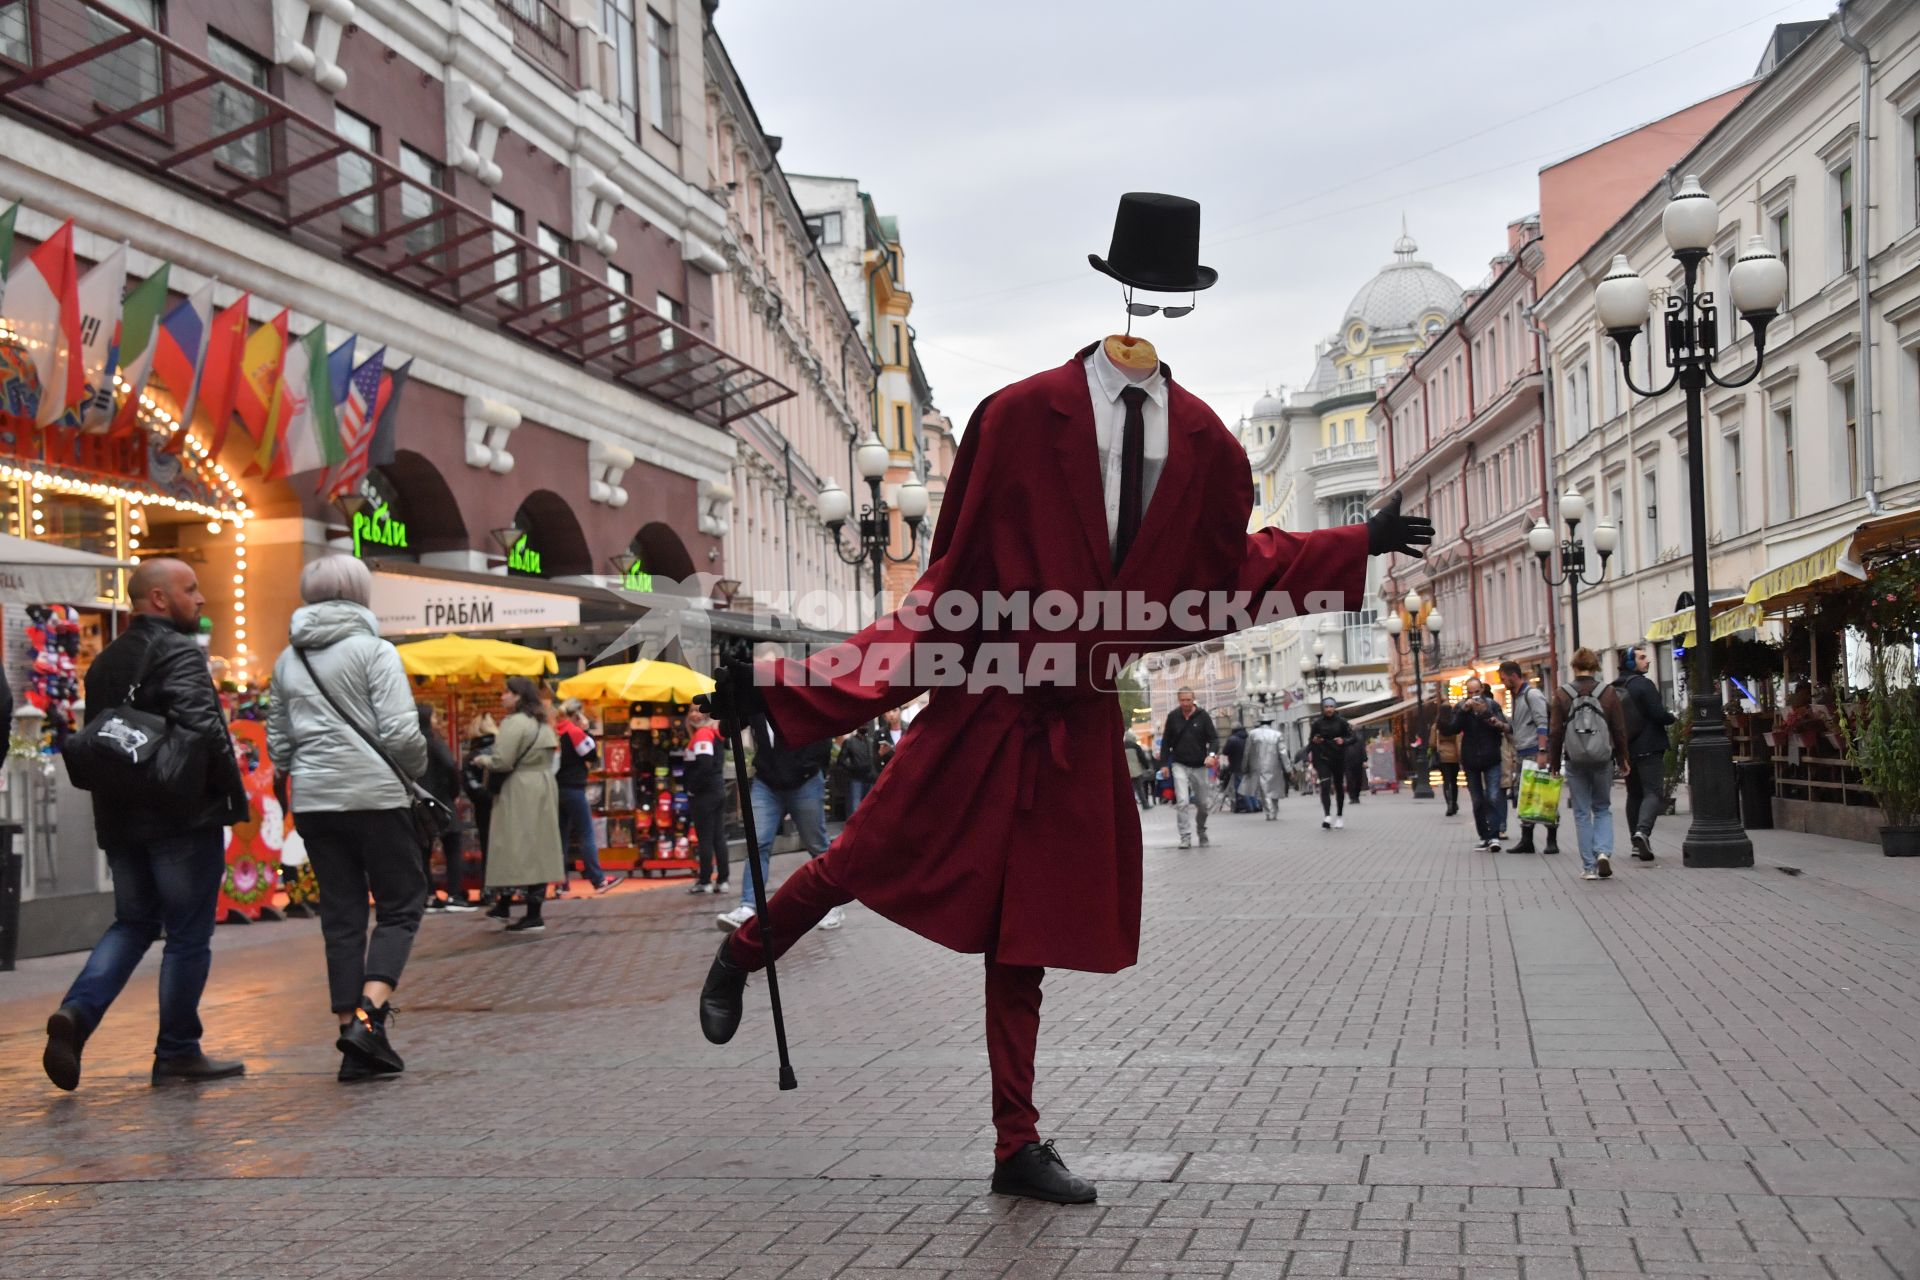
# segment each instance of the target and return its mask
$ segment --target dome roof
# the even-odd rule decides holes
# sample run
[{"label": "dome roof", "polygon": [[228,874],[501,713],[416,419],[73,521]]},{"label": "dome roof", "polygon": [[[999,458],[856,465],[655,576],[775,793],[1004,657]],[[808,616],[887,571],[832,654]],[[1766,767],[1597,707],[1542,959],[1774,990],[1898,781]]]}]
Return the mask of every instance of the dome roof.
[{"label": "dome roof", "polygon": [[1349,328],[1356,319],[1371,332],[1416,330],[1422,317],[1430,314],[1451,315],[1462,301],[1463,291],[1454,280],[1433,268],[1431,264],[1417,259],[1418,245],[1404,232],[1394,245],[1395,258],[1360,289],[1348,307],[1342,329]]},{"label": "dome roof", "polygon": [[1286,406],[1285,400],[1269,391],[1256,401],[1251,413],[1251,418],[1260,419],[1282,416]]}]

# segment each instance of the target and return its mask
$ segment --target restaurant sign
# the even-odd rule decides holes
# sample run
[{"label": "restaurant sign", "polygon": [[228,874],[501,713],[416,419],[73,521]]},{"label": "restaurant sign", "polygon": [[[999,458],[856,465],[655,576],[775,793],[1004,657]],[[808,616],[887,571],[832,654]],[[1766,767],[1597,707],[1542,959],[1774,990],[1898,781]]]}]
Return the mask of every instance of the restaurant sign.
[{"label": "restaurant sign", "polygon": [[482,584],[413,577],[400,574],[378,573],[374,574],[371,605],[383,635],[535,629],[576,626],[579,622],[579,601],[575,597],[491,587]]},{"label": "restaurant sign", "polygon": [[364,506],[353,513],[351,529],[355,557],[364,557],[368,548],[404,551],[410,549],[406,523],[392,517],[391,508],[386,502]]},{"label": "restaurant sign", "polygon": [[542,576],[542,554],[530,546],[528,534],[522,533],[508,552],[508,572],[525,576]]}]

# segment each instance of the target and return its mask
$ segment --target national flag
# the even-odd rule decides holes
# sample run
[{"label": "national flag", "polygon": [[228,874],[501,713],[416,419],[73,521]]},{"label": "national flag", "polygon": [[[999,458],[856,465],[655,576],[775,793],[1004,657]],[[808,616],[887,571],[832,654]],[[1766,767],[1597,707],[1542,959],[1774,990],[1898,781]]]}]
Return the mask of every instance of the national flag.
[{"label": "national flag", "polygon": [[254,439],[265,446],[273,437],[274,424],[271,419],[270,410],[283,369],[290,319],[288,311],[284,309],[273,320],[254,329],[244,344],[240,377],[235,387],[233,411]]},{"label": "national flag", "polygon": [[[194,418],[208,340],[212,328],[214,282],[210,280],[165,312],[155,337],[152,371],[175,397],[182,434]],[[180,447],[181,435],[168,442],[170,451]]]},{"label": "national flag", "polygon": [[368,465],[375,467],[390,466],[395,458],[399,400],[410,375],[411,359],[405,365],[393,370],[386,380],[387,384],[381,398],[383,402],[372,435],[368,451]]},{"label": "national flag", "polygon": [[10,269],[11,257],[16,219],[22,204],[17,201],[0,216],[0,298],[4,298],[4,286]]},{"label": "national flag", "polygon": [[78,284],[82,364],[85,386],[83,401],[62,425],[96,433],[105,431],[112,417],[116,346],[127,271],[127,246],[123,243],[88,271]]},{"label": "national flag", "polygon": [[[353,368],[353,360],[358,335],[349,335],[347,339],[332,351],[327,358],[328,381],[332,389],[332,403],[337,414],[346,397]],[[345,458],[337,433],[326,447],[330,465],[335,465]]]},{"label": "national flag", "polygon": [[141,398],[153,368],[158,342],[161,313],[168,297],[170,265],[163,262],[156,271],[128,294],[123,306],[115,357],[127,389],[110,424],[110,434],[118,437],[136,429]]},{"label": "national flag", "polygon": [[372,434],[382,408],[381,393],[387,385],[383,372],[386,348],[382,347],[358,367],[350,377],[346,395],[339,414],[339,435],[344,458],[323,479],[323,494],[331,499],[353,491],[365,473]]},{"label": "national flag", "polygon": [[[291,401],[284,446],[279,453],[277,477],[302,473],[338,463],[342,457],[324,325],[316,324],[304,337],[288,348],[280,393]],[[343,347],[351,346],[351,337]]]},{"label": "national flag", "polygon": [[73,251],[73,225],[70,219],[29,254],[19,271],[10,279],[4,305],[4,317],[10,324],[14,340],[25,349],[40,381],[35,421],[42,426],[56,422],[81,401],[86,390],[81,350],[77,271]]},{"label": "national flag", "polygon": [[[201,374],[198,401],[198,417],[208,423],[210,456],[218,458],[224,447],[241,373],[247,330],[247,317],[250,295],[244,292],[233,304],[216,315],[210,328]],[[185,425],[176,438],[176,448],[185,446]]]}]

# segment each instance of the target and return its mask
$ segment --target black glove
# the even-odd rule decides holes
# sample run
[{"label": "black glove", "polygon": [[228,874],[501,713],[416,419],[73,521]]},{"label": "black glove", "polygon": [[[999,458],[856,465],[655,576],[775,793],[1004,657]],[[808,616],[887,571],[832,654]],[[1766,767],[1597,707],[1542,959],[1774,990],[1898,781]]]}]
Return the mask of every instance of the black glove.
[{"label": "black glove", "polygon": [[1401,494],[1395,493],[1367,522],[1370,557],[1395,552],[1417,558],[1425,558],[1425,549],[1434,540],[1434,526],[1430,519],[1418,515],[1408,516],[1401,513]]},{"label": "black glove", "polygon": [[766,720],[765,702],[755,683],[752,663],[735,660],[724,663],[715,674],[716,687],[713,693],[696,695],[692,704],[716,719],[721,736],[729,738]]}]

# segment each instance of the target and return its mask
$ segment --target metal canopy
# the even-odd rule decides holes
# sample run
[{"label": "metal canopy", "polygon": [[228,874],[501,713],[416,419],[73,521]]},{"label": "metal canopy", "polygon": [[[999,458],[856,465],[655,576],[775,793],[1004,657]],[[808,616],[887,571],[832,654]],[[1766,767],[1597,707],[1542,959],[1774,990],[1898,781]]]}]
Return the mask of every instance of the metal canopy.
[{"label": "metal canopy", "polygon": [[259,223],[310,249],[332,254],[384,280],[394,281],[717,428],[794,396],[793,390],[441,190],[335,134],[279,99],[121,14],[108,0],[13,0],[26,7],[25,44],[0,45],[0,106]]}]

